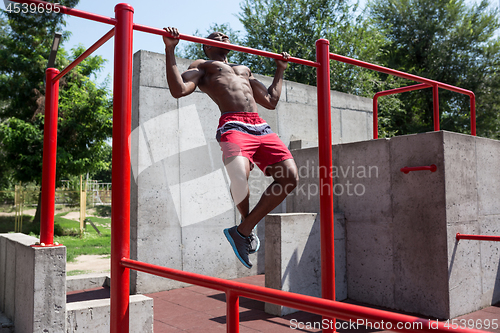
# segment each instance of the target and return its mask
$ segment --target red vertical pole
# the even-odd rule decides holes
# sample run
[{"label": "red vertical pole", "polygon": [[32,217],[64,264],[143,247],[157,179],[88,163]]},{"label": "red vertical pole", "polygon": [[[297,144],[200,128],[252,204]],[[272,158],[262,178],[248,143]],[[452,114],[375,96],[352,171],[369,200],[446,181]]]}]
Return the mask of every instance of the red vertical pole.
[{"label": "red vertical pole", "polygon": [[46,91],[45,108],[44,131],[43,159],[42,174],[42,182],[40,228],[40,242],[48,246],[53,245],[54,224],[55,188],[56,174],[57,144],[58,101],[59,95],[59,80],[53,81],[54,77],[59,74],[59,70],[49,67],[46,71]]},{"label": "red vertical pole", "polygon": [[232,291],[228,290],[226,293],[226,333],[239,333],[239,296]]},{"label": "red vertical pole", "polygon": [[[332,144],[331,121],[330,78],[329,40],[324,39],[320,39],[316,41],[316,60],[320,65],[317,70],[318,117],[319,170],[320,169],[319,181],[320,187],[320,220],[321,242],[321,268],[322,290],[322,297],[326,299],[335,300],[335,268],[334,245],[334,224],[332,162]],[[332,324],[322,332],[334,332],[334,327],[335,319],[327,318],[322,318]]]},{"label": "red vertical pole", "polygon": [[130,286],[129,269],[120,265],[121,258],[129,258],[130,254],[130,159],[128,146],[131,130],[131,106],[132,70],[133,8],[129,5],[121,3],[115,6],[116,25],[115,30],[113,104],[113,130],[112,153],[112,199],[111,274],[111,310],[110,333],[129,333],[129,292]]},{"label": "red vertical pole", "polygon": [[476,110],[475,95],[472,93],[470,96],[470,110],[471,124],[471,134],[472,136],[476,136]]},{"label": "red vertical pole", "polygon": [[439,85],[434,83],[433,88],[433,113],[434,131],[439,131],[440,129],[440,124],[439,105]]},{"label": "red vertical pole", "polygon": [[378,97],[376,94],[373,99],[373,139],[378,139]]}]

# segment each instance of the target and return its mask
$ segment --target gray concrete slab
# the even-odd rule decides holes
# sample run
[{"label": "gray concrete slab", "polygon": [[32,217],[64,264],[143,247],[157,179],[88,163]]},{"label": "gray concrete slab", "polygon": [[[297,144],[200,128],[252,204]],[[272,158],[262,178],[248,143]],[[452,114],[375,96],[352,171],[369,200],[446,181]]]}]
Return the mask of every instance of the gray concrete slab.
[{"label": "gray concrete slab", "polygon": [[110,273],[91,273],[89,274],[84,274],[72,276],[66,276],[66,292],[79,291],[81,290],[92,289],[105,286],[109,287]]},{"label": "gray concrete slab", "polygon": [[[316,213],[297,213],[293,214],[269,214],[266,218],[266,233],[268,237],[266,244],[266,287],[286,291],[317,297],[321,297],[321,276],[320,243],[320,225]],[[270,303],[265,303],[265,312],[275,315],[282,316],[295,312],[298,310]]]},{"label": "gray concrete slab", "polygon": [[[65,332],[85,332],[106,333],[110,331],[110,299],[102,299],[69,303],[67,306],[66,321],[66,328]],[[129,318],[129,328],[130,332],[145,332],[143,333],[153,332],[153,299],[142,295],[130,295]]]}]

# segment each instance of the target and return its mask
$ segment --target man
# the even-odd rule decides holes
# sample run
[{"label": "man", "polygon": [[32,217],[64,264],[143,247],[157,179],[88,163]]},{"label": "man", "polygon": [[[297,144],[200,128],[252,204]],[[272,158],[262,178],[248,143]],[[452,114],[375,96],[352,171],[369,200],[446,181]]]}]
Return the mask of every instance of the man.
[{"label": "man", "polygon": [[[268,109],[275,109],[280,97],[283,80],[283,74],[287,66],[288,53],[282,53],[284,60],[276,60],[277,68],[272,84],[267,88],[255,78],[246,66],[229,63],[227,59],[228,49],[204,45],[204,51],[209,60],[200,59],[193,62],[182,75],[177,68],[174,51],[178,41],[179,31],[175,28],[164,28],[173,38],[164,36],[166,59],[166,73],[170,92],[175,99],[191,94],[197,87],[209,96],[218,106],[221,112],[217,136],[223,155],[223,161],[231,182],[230,188],[233,199],[241,215],[242,223],[223,231],[239,260],[248,268],[253,267],[248,255],[258,250],[259,240],[253,231],[258,222],[283,201],[286,196],[296,187],[298,180],[298,171],[292,156],[287,148],[266,122],[259,117],[257,111],[257,103]],[[272,176],[274,181],[264,192],[256,206],[250,212],[248,178],[254,163],[268,176]],[[206,38],[230,44],[228,36],[219,32],[214,32]]]}]

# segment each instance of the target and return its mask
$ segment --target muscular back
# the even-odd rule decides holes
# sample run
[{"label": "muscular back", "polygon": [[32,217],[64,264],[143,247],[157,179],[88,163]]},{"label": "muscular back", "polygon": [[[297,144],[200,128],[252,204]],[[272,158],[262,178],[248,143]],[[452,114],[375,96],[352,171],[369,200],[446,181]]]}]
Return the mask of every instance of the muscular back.
[{"label": "muscular back", "polygon": [[220,61],[208,60],[197,60],[189,68],[196,68],[202,73],[198,85],[200,90],[208,94],[219,107],[221,113],[234,111],[257,112],[257,105],[255,100],[251,82],[252,77],[251,72],[246,66],[226,63]]}]

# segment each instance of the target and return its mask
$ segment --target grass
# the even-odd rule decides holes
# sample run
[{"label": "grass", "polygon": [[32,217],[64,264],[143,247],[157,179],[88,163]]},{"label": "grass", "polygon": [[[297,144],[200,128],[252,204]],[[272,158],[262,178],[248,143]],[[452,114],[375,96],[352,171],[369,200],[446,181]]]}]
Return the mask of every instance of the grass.
[{"label": "grass", "polygon": [[[63,212],[55,215],[54,219],[56,236],[54,237],[54,241],[66,246],[67,250],[67,262],[71,262],[75,260],[77,256],[84,255],[110,255],[111,251],[111,218],[90,217],[90,219],[102,234],[100,236],[88,222],[84,231],[80,236],[79,222],[65,218],[63,217],[69,212]],[[14,232],[15,227],[15,216],[0,216],[0,233]],[[33,217],[25,215],[23,219],[23,226],[22,231],[26,234],[30,234],[38,237],[39,233],[38,226],[33,225],[32,221]]]},{"label": "grass", "polygon": [[68,234],[54,237],[54,241],[66,246],[67,250],[67,262],[73,262],[78,255],[110,255],[111,251],[111,219],[94,217],[89,218],[102,234],[100,236],[89,223],[86,223],[86,227],[82,235],[79,234],[79,222],[63,218],[68,213],[64,213],[55,215],[55,223],[59,224]]}]

